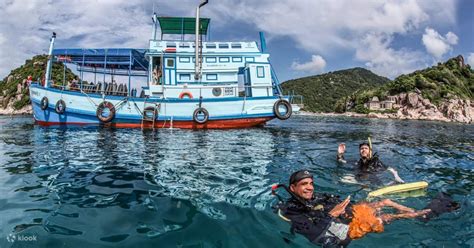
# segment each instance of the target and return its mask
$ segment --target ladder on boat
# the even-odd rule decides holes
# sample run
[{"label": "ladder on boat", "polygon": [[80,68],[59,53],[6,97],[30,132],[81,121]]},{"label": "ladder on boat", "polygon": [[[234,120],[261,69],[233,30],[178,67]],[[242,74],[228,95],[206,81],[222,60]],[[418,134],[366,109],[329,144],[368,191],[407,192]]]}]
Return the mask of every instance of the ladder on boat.
[{"label": "ladder on boat", "polygon": [[152,103],[145,101],[148,99],[146,98],[144,102],[143,110],[142,115],[141,126],[142,130],[145,126],[145,123],[150,123],[151,121],[153,131],[155,128],[155,124],[157,119],[158,119],[160,107],[162,105],[159,103]]}]

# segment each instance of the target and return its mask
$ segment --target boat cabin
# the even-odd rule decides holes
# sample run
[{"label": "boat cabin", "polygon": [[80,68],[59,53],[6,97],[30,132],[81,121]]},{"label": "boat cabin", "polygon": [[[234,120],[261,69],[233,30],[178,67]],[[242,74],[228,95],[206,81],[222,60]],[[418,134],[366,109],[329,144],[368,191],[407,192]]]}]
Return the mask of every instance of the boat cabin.
[{"label": "boat cabin", "polygon": [[[154,97],[177,98],[196,98],[201,97],[205,98],[228,97],[249,97],[274,96],[274,85],[271,67],[269,60],[269,54],[260,51],[256,42],[230,42],[226,41],[216,42],[207,41],[199,42],[198,53],[195,48],[196,41],[185,40],[186,36],[195,34],[195,18],[169,17],[157,17],[161,30],[161,39],[156,39],[156,31],[149,43],[149,48],[145,55],[149,62],[149,75],[148,80],[149,86],[145,94]],[[200,36],[207,35],[210,19],[200,18]],[[166,34],[174,39],[162,39]]]}]

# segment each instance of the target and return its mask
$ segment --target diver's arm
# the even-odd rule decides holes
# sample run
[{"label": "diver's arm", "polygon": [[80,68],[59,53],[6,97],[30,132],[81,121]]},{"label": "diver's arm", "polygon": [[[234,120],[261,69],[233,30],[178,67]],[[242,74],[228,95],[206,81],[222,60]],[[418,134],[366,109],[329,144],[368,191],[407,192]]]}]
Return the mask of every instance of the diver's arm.
[{"label": "diver's arm", "polygon": [[338,217],[342,214],[345,213],[345,209],[348,205],[350,202],[350,196],[348,196],[345,200],[334,207],[329,213],[330,216],[336,218],[334,217]]},{"label": "diver's arm", "polygon": [[348,162],[344,159],[345,145],[346,144],[342,143],[341,144],[340,143],[338,147],[337,160],[339,162],[344,163]]},{"label": "diver's arm", "polygon": [[401,183],[405,183],[404,180],[402,180],[399,176],[397,171],[391,167],[388,167],[387,170],[391,172],[393,175],[396,182]]}]

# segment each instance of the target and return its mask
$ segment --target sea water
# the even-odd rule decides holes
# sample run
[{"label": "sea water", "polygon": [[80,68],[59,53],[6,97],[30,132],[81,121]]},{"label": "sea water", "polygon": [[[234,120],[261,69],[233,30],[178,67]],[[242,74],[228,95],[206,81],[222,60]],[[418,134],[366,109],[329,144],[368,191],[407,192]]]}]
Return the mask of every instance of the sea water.
[{"label": "sea water", "polygon": [[[347,145],[346,159],[353,162],[358,156],[358,144],[371,137],[374,148],[384,163],[396,168],[405,182],[426,181],[430,184],[428,190],[414,195],[394,195],[389,198],[411,207],[421,209],[439,192],[446,192],[462,205],[460,209],[427,222],[415,220],[399,220],[385,226],[385,232],[378,234],[370,234],[351,243],[352,247],[474,247],[474,195],[474,125],[419,121],[382,120],[358,118],[295,116],[286,121],[272,121],[262,128],[227,130],[189,130],[171,129],[149,130],[96,127],[41,127],[34,124],[31,116],[23,117],[0,117],[0,247],[308,247],[312,245],[304,237],[290,233],[289,224],[275,214],[272,207],[278,200],[269,193],[273,183],[287,183],[289,175],[296,170],[307,168],[315,174],[315,191],[337,194],[343,197],[350,195],[356,201],[365,199],[369,191],[390,183],[391,178],[383,174],[378,181],[355,181],[351,162],[342,166],[335,161],[337,145],[343,142]],[[283,197],[288,195],[280,191]]]}]

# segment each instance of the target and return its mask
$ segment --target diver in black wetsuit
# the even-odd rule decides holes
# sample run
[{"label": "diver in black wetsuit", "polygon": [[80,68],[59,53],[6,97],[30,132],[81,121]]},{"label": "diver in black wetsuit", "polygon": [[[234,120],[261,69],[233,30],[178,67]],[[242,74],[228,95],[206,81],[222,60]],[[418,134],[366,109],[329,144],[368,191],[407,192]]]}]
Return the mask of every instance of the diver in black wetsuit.
[{"label": "diver in black wetsuit", "polygon": [[[291,222],[291,233],[295,232],[304,235],[310,242],[327,247],[345,247],[354,239],[363,237],[368,232],[383,232],[383,224],[387,224],[396,219],[409,218],[420,218],[425,221],[446,212],[450,212],[459,208],[459,204],[453,201],[448,195],[441,193],[426,207],[422,210],[418,211],[399,204],[388,199],[369,203],[363,201],[353,205],[350,201],[350,196],[341,202],[339,196],[320,193],[314,193],[313,176],[308,170],[300,170],[291,175],[289,188],[282,184],[272,186],[272,194],[276,195],[279,199],[279,203],[275,206],[279,216],[285,220]],[[285,202],[276,192],[276,188],[283,187],[292,197]],[[399,211],[397,213],[384,213],[380,210],[385,207],[390,207]]]},{"label": "diver in black wetsuit", "polygon": [[[357,174],[357,178],[364,178],[373,174],[384,171],[389,171],[393,174],[394,180],[398,183],[404,183],[404,181],[399,177],[398,172],[394,169],[383,164],[381,160],[378,158],[377,154],[372,155],[372,151],[369,143],[364,143],[359,144],[359,149],[360,159],[356,162],[356,166],[359,171]],[[344,158],[345,146],[344,142],[338,146],[337,162],[346,163],[346,161]]]},{"label": "diver in black wetsuit", "polygon": [[346,246],[350,241],[347,235],[348,230],[347,219],[345,215],[345,208],[350,204],[350,196],[343,201],[340,200],[338,196],[320,193],[314,194],[313,175],[307,171],[297,171],[291,175],[289,189],[283,185],[276,185],[273,189],[274,195],[277,187],[285,187],[292,197],[285,202],[280,197],[280,202],[277,206],[278,214],[287,221],[291,221],[291,231],[302,234],[312,242],[316,244],[327,246]]}]

